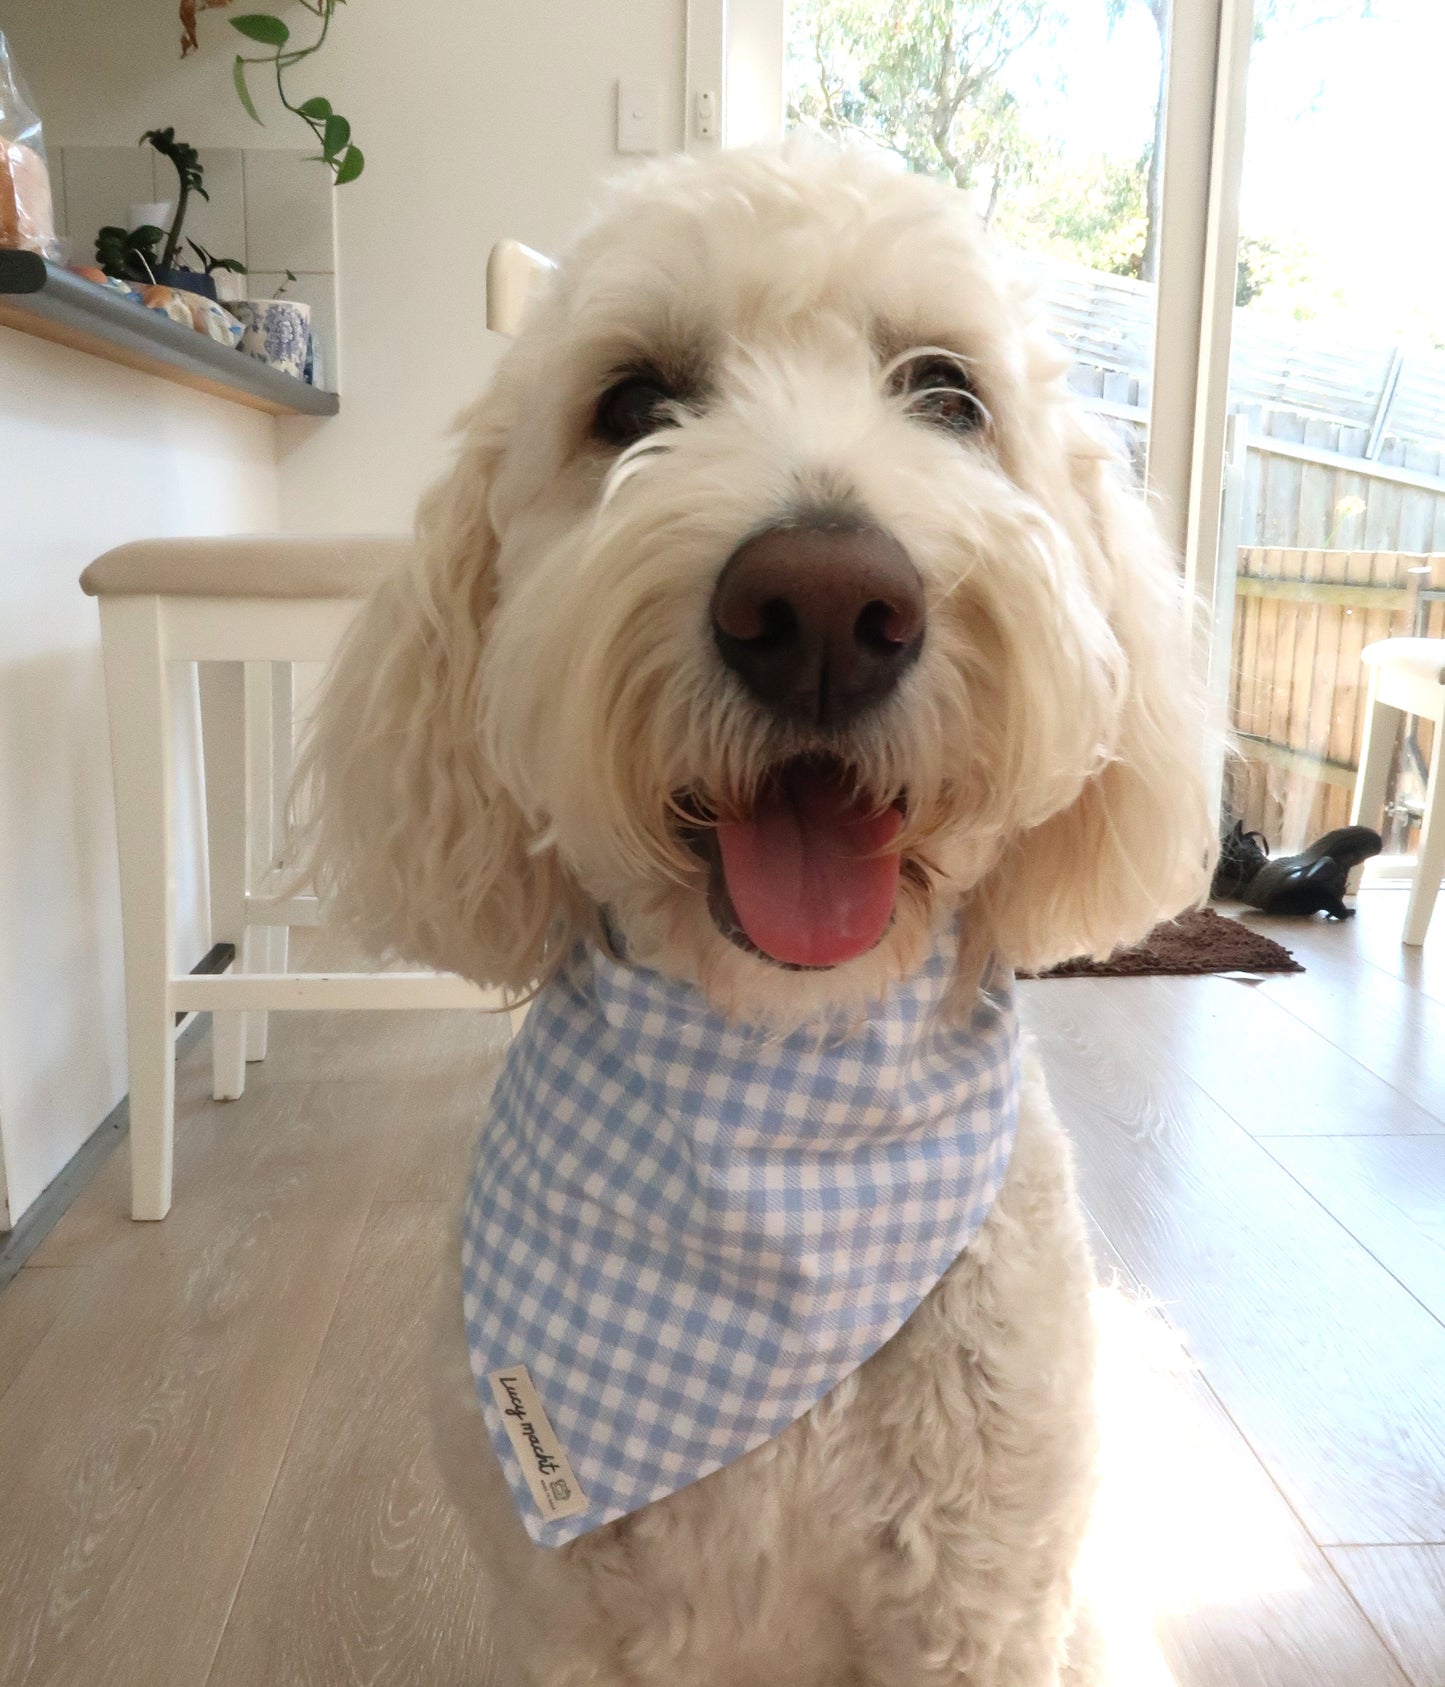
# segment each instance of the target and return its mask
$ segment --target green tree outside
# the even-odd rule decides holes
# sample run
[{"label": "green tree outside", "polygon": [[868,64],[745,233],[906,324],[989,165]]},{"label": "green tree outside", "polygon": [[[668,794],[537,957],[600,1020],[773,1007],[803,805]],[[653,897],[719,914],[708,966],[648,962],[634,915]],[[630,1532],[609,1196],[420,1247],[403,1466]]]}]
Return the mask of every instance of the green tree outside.
[{"label": "green tree outside", "polygon": [[[789,0],[787,51],[787,117],[789,125],[860,137],[893,152],[909,169],[940,177],[970,192],[986,225],[1023,249],[1150,281],[1158,276],[1164,63],[1171,0]],[[1131,11],[1146,11],[1159,39],[1159,83],[1151,134],[1134,157],[1072,155],[1039,124],[1018,93],[1020,55],[1036,43],[1059,44],[1059,74],[1047,97],[1067,98],[1067,27],[1072,6],[1098,6],[1112,29]],[[1256,38],[1278,38],[1333,22],[1382,16],[1399,0],[1256,0]],[[1308,254],[1295,249],[1284,255],[1266,233],[1247,233],[1241,251],[1239,302],[1250,303],[1271,284],[1308,284]]]}]

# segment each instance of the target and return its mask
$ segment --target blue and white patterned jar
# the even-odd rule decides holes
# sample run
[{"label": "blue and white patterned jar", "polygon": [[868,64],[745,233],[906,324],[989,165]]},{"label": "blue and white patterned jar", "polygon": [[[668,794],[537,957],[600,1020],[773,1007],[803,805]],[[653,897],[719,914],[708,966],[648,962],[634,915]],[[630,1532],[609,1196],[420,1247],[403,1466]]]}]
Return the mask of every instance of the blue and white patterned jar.
[{"label": "blue and white patterned jar", "polygon": [[288,300],[242,300],[227,307],[241,322],[243,329],[240,345],[242,351],[297,379],[305,379],[311,330],[309,305]]}]

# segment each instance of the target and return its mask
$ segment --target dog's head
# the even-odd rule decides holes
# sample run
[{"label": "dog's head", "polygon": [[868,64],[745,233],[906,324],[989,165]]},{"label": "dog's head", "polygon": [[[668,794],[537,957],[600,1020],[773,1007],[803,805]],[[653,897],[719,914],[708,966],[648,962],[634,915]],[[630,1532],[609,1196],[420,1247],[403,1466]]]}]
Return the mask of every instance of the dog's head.
[{"label": "dog's head", "polygon": [[635,177],[572,252],[468,418],[457,463],[421,507],[417,566],[370,602],[335,668],[310,752],[318,866],[354,922],[382,949],[514,989],[537,977],[580,932],[616,931],[637,960],[699,981],[722,1008],[785,1014],[874,994],[917,962],[937,921],[961,903],[966,970],[990,953],[1027,967],[1115,947],[1198,895],[1210,846],[1204,743],[1177,569],[1062,386],[1062,361],[1034,331],[959,193],[849,154],[790,151],[663,166]]}]

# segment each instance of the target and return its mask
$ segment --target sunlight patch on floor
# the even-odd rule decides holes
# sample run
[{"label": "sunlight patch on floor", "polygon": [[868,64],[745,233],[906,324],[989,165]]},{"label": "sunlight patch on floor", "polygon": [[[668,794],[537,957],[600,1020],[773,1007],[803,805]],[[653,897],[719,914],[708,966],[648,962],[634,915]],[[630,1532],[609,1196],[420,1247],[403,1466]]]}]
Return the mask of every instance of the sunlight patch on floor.
[{"label": "sunlight patch on floor", "polygon": [[1100,1345],[1097,1393],[1101,1428],[1101,1482],[1099,1500],[1080,1570],[1080,1592],[1092,1610],[1107,1665],[1100,1678],[1111,1687],[1173,1687],[1176,1681],[1159,1642],[1174,1620],[1207,1611],[1246,1611],[1309,1585],[1298,1532],[1272,1485],[1215,1406],[1178,1336],[1153,1307],[1116,1283],[1095,1292]]}]

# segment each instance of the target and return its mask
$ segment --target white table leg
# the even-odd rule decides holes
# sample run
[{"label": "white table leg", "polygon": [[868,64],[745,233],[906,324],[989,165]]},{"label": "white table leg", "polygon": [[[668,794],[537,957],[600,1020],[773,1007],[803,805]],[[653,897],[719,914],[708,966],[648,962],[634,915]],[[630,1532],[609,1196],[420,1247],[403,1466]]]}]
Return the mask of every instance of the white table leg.
[{"label": "white table leg", "polygon": [[[1351,811],[1351,824],[1382,828],[1388,779],[1402,712],[1378,698],[1378,668],[1370,666],[1363,740]],[[1351,870],[1347,890],[1350,895],[1357,894],[1364,864]]]},{"label": "white table leg", "polygon": [[[245,906],[247,837],[247,753],[243,664],[237,662],[200,664],[211,921],[211,941],[233,943],[236,951],[235,972],[244,968],[247,937]],[[216,1100],[237,1099],[244,1093],[247,1015],[230,1011],[212,1014],[213,1094]]]},{"label": "white table leg", "polygon": [[1445,775],[1445,717],[1434,722],[1434,733],[1416,873],[1407,907],[1403,936],[1405,945],[1423,946],[1445,867],[1445,787]]},{"label": "white table leg", "polygon": [[174,1130],[174,1027],[169,985],[172,957],[174,875],[172,745],[169,690],[161,606],[156,597],[124,596],[103,599],[100,605],[120,863],[128,1053],[132,1214],[138,1220],[162,1220],[171,1204]]}]

